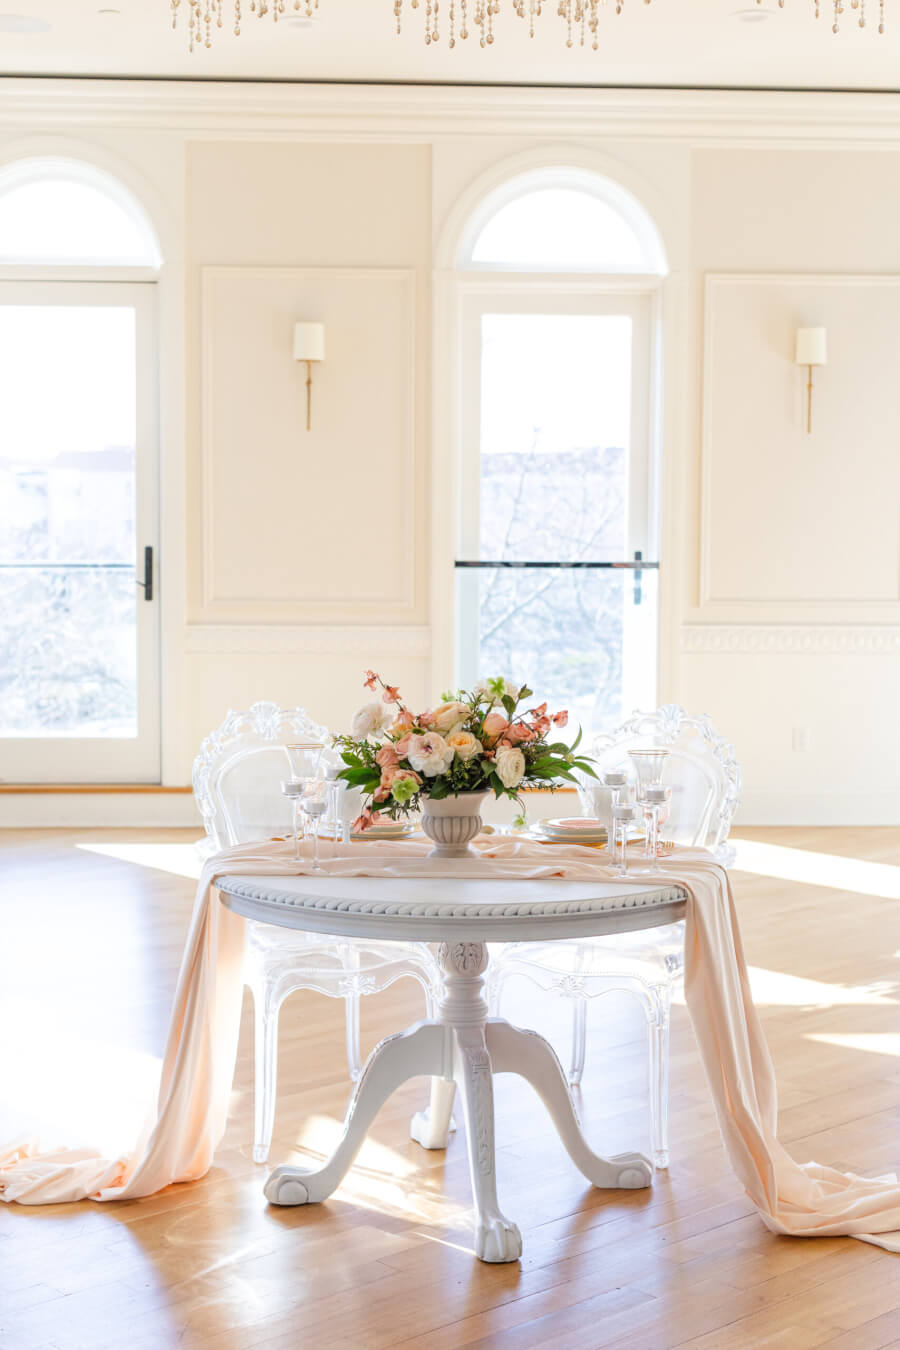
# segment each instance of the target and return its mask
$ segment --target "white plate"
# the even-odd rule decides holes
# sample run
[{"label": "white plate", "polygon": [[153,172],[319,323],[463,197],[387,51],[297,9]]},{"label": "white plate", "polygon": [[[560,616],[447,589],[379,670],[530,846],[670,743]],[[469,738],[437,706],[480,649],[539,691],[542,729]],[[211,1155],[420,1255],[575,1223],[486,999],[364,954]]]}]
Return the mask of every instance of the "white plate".
[{"label": "white plate", "polygon": [[578,818],[549,819],[536,822],[533,830],[546,836],[569,841],[575,841],[579,840],[592,842],[603,841],[607,836],[607,828],[602,822],[585,820],[585,824],[575,823]]}]

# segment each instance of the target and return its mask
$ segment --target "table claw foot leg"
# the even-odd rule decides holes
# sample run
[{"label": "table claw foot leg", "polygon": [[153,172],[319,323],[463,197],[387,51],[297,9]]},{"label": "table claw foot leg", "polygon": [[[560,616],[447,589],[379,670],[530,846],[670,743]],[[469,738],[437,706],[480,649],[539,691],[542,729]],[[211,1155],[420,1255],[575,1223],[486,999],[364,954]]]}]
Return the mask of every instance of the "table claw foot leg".
[{"label": "table claw foot leg", "polygon": [[517,1028],[501,1020],[487,1022],[486,1039],[495,1072],[514,1072],[526,1079],[540,1096],[571,1159],[587,1179],[596,1187],[615,1189],[638,1189],[651,1185],[654,1172],[652,1162],[641,1153],[625,1153],[607,1159],[593,1152],[584,1138],[564,1071],[551,1045],[538,1033]]},{"label": "table claw foot leg", "polygon": [[424,1110],[416,1113],[412,1119],[410,1129],[411,1138],[423,1148],[431,1150],[446,1149],[449,1141],[449,1133],[457,1128],[452,1114],[452,1110],[456,1089],[455,1081],[434,1077],[431,1083],[431,1094],[429,1106]]},{"label": "table claw foot leg", "polygon": [[476,1216],[475,1231],[475,1250],[480,1259],[489,1262],[509,1262],[518,1260],[523,1249],[519,1229],[501,1213],[497,1196],[495,1162],[495,1139],[492,1066],[482,1027],[455,1028],[457,1049],[455,1074],[465,1114],[470,1171]]},{"label": "table claw foot leg", "polygon": [[649,1158],[637,1152],[630,1152],[612,1156],[606,1160],[610,1168],[610,1176],[616,1178],[604,1184],[614,1188],[629,1189],[640,1189],[648,1186],[652,1183],[654,1168]]},{"label": "table claw foot leg", "polygon": [[407,1031],[385,1038],[370,1055],[350,1101],[341,1138],[330,1158],[320,1168],[308,1170],[288,1165],[278,1167],[269,1175],[263,1193],[272,1204],[293,1205],[321,1202],[339,1186],[365,1139],[368,1130],[377,1112],[390,1095],[409,1078],[431,1074],[440,1060],[444,1036],[443,1029],[435,1023],[423,1023]]},{"label": "table claw foot leg", "polygon": [[495,1218],[485,1218],[478,1222],[475,1229],[475,1251],[478,1258],[485,1262],[502,1263],[517,1261],[522,1255],[522,1239],[518,1227],[498,1214]]},{"label": "table claw foot leg", "polygon": [[308,1191],[303,1182],[300,1169],[288,1166],[279,1166],[272,1171],[264,1185],[264,1195],[271,1204],[286,1206],[295,1206],[307,1203],[310,1199]]}]

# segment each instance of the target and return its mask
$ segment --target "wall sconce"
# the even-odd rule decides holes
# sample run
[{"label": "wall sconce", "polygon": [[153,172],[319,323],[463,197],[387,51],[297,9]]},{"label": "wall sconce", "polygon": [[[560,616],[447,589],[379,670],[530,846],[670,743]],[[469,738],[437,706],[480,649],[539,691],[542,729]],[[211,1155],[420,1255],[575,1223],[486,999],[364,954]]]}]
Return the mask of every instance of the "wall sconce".
[{"label": "wall sconce", "polygon": [[306,383],[307,397],[307,415],[306,430],[311,430],[311,411],[312,363],[325,361],[325,328],[323,323],[315,322],[301,322],[294,325],[294,346],[293,353],[296,361],[306,361],[307,373]]},{"label": "wall sconce", "polygon": [[796,333],[795,364],[808,367],[807,400],[807,433],[811,434],[811,418],[813,379],[812,372],[814,366],[823,366],[827,364],[826,328],[797,328]]}]

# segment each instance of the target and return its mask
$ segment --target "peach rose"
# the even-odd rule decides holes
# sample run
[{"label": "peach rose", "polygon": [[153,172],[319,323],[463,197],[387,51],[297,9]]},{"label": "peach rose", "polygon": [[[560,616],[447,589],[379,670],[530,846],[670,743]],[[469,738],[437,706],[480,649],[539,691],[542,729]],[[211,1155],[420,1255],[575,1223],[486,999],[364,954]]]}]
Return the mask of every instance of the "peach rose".
[{"label": "peach rose", "polygon": [[510,724],[504,715],[496,712],[490,712],[484,720],[482,730],[485,744],[490,746],[496,742],[506,733]]},{"label": "peach rose", "polygon": [[465,731],[457,731],[446,737],[447,746],[451,747],[460,760],[467,762],[482,752],[483,746],[472,733]]}]

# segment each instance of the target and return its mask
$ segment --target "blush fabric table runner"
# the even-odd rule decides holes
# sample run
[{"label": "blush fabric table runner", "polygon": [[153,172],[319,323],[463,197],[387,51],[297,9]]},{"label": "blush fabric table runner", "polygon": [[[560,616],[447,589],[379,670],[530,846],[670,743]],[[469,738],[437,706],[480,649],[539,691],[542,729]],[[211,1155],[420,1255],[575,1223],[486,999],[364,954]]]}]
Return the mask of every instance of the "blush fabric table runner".
[{"label": "blush fabric table runner", "polygon": [[[869,1179],[814,1163],[797,1164],[776,1136],[777,1098],[774,1071],[753,1001],[727,872],[700,850],[684,850],[659,861],[652,876],[642,874],[638,887],[678,888],[685,895],[685,995],[729,1160],[741,1184],[771,1231],[797,1237],[849,1235],[900,1252],[900,1187],[894,1177]],[[33,1138],[0,1145],[0,1199],[35,1205],[92,1198],[103,1202],[147,1196],[174,1182],[194,1181],[206,1174],[224,1130],[236,1056],[242,994],[244,919],[213,898],[216,878],[302,876],[313,871],[309,856],[294,859],[292,844],[271,842],[232,848],[207,861],[201,877],[175,996],[155,1113],[131,1152],[107,1159],[90,1149],[43,1151]],[[622,883],[590,847],[544,846],[523,841],[481,838],[472,859],[440,861],[428,858],[429,845],[412,841],[345,845],[321,866],[330,877],[494,879],[520,882],[525,903],[530,879]]]}]

